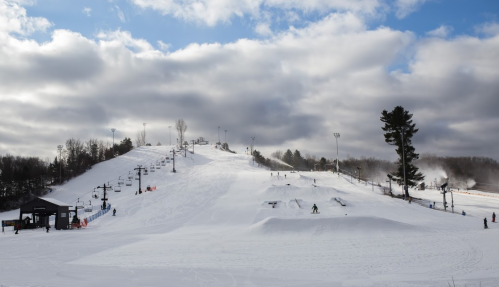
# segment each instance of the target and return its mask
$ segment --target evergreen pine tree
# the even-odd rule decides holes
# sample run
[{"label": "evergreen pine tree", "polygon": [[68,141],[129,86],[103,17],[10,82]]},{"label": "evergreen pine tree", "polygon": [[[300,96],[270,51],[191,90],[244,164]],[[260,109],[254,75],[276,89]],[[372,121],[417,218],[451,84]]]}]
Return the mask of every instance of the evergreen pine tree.
[{"label": "evergreen pine tree", "polygon": [[[418,132],[412,120],[413,115],[400,106],[396,106],[392,112],[383,111],[380,120],[386,125],[381,129],[385,132],[384,136],[387,143],[397,147],[396,151],[399,156],[397,171],[392,174],[397,177],[397,183],[400,185],[404,185],[404,161],[405,163],[405,176],[407,186],[415,187],[420,181],[424,180],[424,176],[419,172],[417,167],[413,164],[412,165],[413,160],[418,159],[419,155],[415,153],[415,149],[412,145],[411,137]],[[406,186],[405,191],[406,198],[410,196]]]}]

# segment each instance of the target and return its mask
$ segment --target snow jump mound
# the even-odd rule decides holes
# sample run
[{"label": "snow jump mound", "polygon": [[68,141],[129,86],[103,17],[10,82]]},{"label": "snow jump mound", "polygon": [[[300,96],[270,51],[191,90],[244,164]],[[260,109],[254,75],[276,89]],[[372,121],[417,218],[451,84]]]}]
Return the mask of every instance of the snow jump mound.
[{"label": "snow jump mound", "polygon": [[253,224],[250,228],[250,234],[259,235],[275,236],[286,235],[300,236],[341,235],[367,235],[371,236],[380,235],[380,236],[402,232],[406,233],[412,231],[416,231],[421,232],[420,228],[409,224],[378,217],[347,217],[321,218],[287,218],[269,217],[257,223]]}]

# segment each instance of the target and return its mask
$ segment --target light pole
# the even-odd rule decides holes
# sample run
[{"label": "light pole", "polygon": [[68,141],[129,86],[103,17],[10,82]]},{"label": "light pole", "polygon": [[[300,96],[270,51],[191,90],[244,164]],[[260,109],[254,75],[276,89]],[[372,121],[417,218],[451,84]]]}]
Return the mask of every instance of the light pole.
[{"label": "light pole", "polygon": [[58,145],[57,147],[59,152],[60,152],[59,162],[60,168],[60,184],[62,184],[62,153],[63,145]]},{"label": "light pole", "polygon": [[113,147],[112,151],[113,149],[113,153],[112,157],[114,158],[115,154],[114,149],[114,133],[116,130],[117,129],[113,128],[111,130],[113,134]]},{"label": "light pole", "polygon": [[226,136],[227,130],[225,130],[225,144],[226,142]]},{"label": "light pole", "polygon": [[255,137],[251,137],[252,141],[251,150],[251,156],[253,154],[253,150]]},{"label": "light pole", "polygon": [[169,126],[169,131],[170,143],[170,147],[171,145],[171,126]]},{"label": "light pole", "polygon": [[144,145],[146,145],[146,130],[145,132],[146,123],[143,123],[144,129]]},{"label": "light pole", "polygon": [[338,154],[338,138],[340,138],[340,134],[338,133],[334,133],[334,137],[336,138],[337,152],[337,162],[336,166],[338,175],[339,177],[339,169]]},{"label": "light pole", "polygon": [[218,126],[218,137],[219,141],[218,141],[220,144],[220,133],[219,135],[220,130],[220,126]]}]

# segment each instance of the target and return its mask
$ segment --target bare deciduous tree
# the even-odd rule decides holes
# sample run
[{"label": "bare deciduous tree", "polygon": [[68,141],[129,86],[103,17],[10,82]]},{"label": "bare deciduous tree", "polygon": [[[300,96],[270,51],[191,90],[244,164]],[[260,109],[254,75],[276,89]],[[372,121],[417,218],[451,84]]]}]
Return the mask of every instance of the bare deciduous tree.
[{"label": "bare deciduous tree", "polygon": [[271,157],[274,158],[278,159],[282,159],[283,153],[281,150],[278,150],[276,151],[272,153],[271,152]]},{"label": "bare deciduous tree", "polygon": [[144,131],[138,131],[136,137],[136,143],[137,147],[143,146],[146,145],[146,132]]},{"label": "bare deciduous tree", "polygon": [[183,119],[178,119],[175,124],[178,134],[179,138],[180,148],[182,148],[182,143],[184,143],[184,138],[185,132],[187,128],[187,125]]}]

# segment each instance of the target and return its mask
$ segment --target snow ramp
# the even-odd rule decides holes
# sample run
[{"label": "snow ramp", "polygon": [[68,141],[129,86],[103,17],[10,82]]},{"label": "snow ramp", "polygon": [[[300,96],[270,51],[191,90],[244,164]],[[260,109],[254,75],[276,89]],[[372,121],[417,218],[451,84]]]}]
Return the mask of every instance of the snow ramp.
[{"label": "snow ramp", "polygon": [[352,217],[344,216],[346,217],[326,218],[284,218],[270,217],[252,225],[250,228],[250,234],[261,235],[279,236],[286,235],[301,236],[334,235],[349,235],[353,234],[360,235],[365,234],[370,236],[377,235],[383,235],[399,233],[406,233],[412,231],[416,231],[421,232],[421,228],[408,224],[384,218],[374,217]]}]

